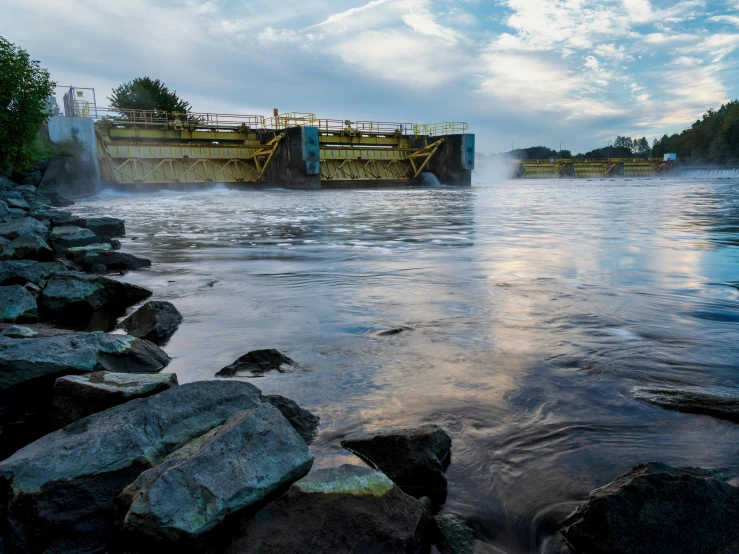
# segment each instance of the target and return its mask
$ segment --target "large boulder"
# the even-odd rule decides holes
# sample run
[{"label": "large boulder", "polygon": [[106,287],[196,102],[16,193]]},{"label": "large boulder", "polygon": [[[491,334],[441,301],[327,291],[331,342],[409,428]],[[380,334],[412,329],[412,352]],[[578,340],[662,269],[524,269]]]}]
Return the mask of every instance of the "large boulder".
[{"label": "large boulder", "polygon": [[241,372],[248,371],[255,373],[263,373],[272,370],[283,371],[281,366],[286,365],[290,366],[294,364],[293,360],[275,349],[264,349],[249,352],[236,360],[231,364],[223,368],[215,374],[219,377],[231,377]]},{"label": "large boulder", "polygon": [[107,216],[97,217],[77,218],[70,221],[69,224],[89,229],[99,236],[104,237],[119,237],[125,235],[125,224],[124,220]]},{"label": "large boulder", "polygon": [[149,301],[124,320],[119,326],[130,335],[148,340],[157,344],[161,344],[169,339],[178,328],[183,319],[181,315],[174,305],[168,302],[160,301]]},{"label": "large boulder", "polygon": [[38,285],[44,284],[53,275],[60,273],[68,273],[68,269],[64,264],[57,262],[41,262],[30,260],[13,260],[0,262],[0,286],[4,286],[16,284],[24,285],[29,282]]},{"label": "large boulder", "polygon": [[161,371],[168,364],[170,359],[165,352],[150,342],[125,335],[107,334],[99,331],[91,333],[75,333],[46,337],[30,338],[22,340],[0,337],[0,395],[13,387],[33,381],[55,379],[63,375],[87,373],[97,371],[108,371],[130,373],[153,373]]},{"label": "large boulder", "polygon": [[576,553],[599,554],[713,554],[726,548],[739,539],[739,490],[725,482],[718,471],[689,467],[675,468],[662,463],[651,462],[638,465],[606,486],[593,491],[588,501],[567,518],[561,531]]},{"label": "large boulder", "polygon": [[86,321],[97,311],[114,311],[123,309],[144,299],[151,295],[151,291],[140,287],[101,276],[89,275],[79,273],[69,272],[56,274],[51,276],[38,300],[40,313],[43,317],[68,321]]},{"label": "large boulder", "polygon": [[445,431],[436,425],[423,425],[418,427],[394,429],[349,435],[340,444],[351,451],[388,476],[405,491],[417,496],[442,496],[447,487],[447,481],[443,474],[450,459],[451,439]]},{"label": "large boulder", "polygon": [[463,524],[462,520],[451,514],[438,515],[433,518],[434,536],[433,541],[440,554],[474,554],[475,550],[475,536],[473,531]]},{"label": "large boulder", "polygon": [[13,322],[36,321],[38,317],[38,313],[36,299],[23,286],[17,285],[0,286],[0,322]]},{"label": "large boulder", "polygon": [[151,397],[136,399],[85,418],[39,439],[0,463],[0,484],[7,493],[2,500],[8,524],[2,527],[7,545],[13,545],[14,552],[46,552],[89,553],[105,551],[114,501],[117,495],[143,472],[163,462],[171,453],[223,423],[237,412],[260,406],[259,390],[248,383],[212,381],[192,383],[172,388]]},{"label": "large boulder", "polygon": [[41,222],[31,217],[20,217],[4,223],[0,223],[0,236],[12,240],[20,236],[30,234],[34,234],[40,237],[44,240],[48,239],[50,235],[49,228]]},{"label": "large boulder", "polygon": [[136,398],[148,397],[178,385],[177,376],[172,373],[142,374],[120,373],[102,371],[78,375],[71,375],[58,378],[55,383],[52,412],[52,418],[56,427],[63,427],[80,419]]},{"label": "large boulder", "polygon": [[300,407],[297,403],[292,400],[279,395],[266,395],[261,398],[278,409],[306,443],[310,445],[315,437],[321,419],[308,411]]},{"label": "large boulder", "polygon": [[364,467],[345,465],[335,468],[319,469],[292,485],[287,493],[258,512],[242,529],[240,535],[227,550],[227,554],[331,554],[349,552],[359,554],[409,554],[421,552],[428,544],[430,527],[427,504],[404,493],[381,472]]},{"label": "large boulder", "polygon": [[664,389],[637,389],[635,397],[667,409],[675,410],[687,413],[702,414],[739,423],[739,395],[733,394],[719,394],[699,391]]},{"label": "large boulder", "polygon": [[5,249],[5,257],[13,259],[25,259],[43,262],[49,262],[53,261],[55,257],[55,253],[41,237],[32,234],[30,235],[22,235],[13,240]]},{"label": "large boulder", "polygon": [[9,209],[13,208],[20,209],[26,211],[30,210],[30,206],[26,200],[22,198],[15,198],[9,197],[11,198],[5,197],[4,201]]},{"label": "large boulder", "polygon": [[99,237],[93,232],[88,229],[71,225],[55,226],[51,231],[51,241],[56,244],[64,248],[68,248],[73,247],[89,245],[99,241]]},{"label": "large boulder", "polygon": [[229,515],[245,509],[264,499],[273,492],[287,486],[309,472],[313,461],[306,445],[277,409],[266,403],[251,410],[237,413],[221,426],[189,443],[157,466],[144,472],[120,494],[116,502],[114,522],[122,534],[115,541],[124,550],[165,551],[182,547],[191,552],[196,544],[204,551],[210,543],[215,548],[220,538],[209,533]]},{"label": "large boulder", "polygon": [[72,260],[74,263],[87,270],[97,266],[104,266],[107,271],[114,271],[138,269],[151,266],[151,260],[135,256],[131,254],[114,251],[98,251],[76,252],[71,254],[67,251],[67,258]]}]

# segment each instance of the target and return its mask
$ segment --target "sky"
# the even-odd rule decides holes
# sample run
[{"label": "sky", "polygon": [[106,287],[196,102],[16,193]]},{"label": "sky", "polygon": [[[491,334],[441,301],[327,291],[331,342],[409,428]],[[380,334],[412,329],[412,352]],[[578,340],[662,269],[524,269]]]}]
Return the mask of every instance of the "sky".
[{"label": "sky", "polygon": [[651,138],[683,130],[707,110],[739,96],[739,1],[571,0],[0,0],[0,35],[29,51],[59,84],[95,88],[99,104],[106,105],[112,87],[141,75],[160,79],[191,103],[195,111],[272,115],[272,110],[310,112],[322,118],[430,123],[465,120],[476,135],[477,151],[488,154],[536,144],[579,152],[606,145],[618,135]]}]

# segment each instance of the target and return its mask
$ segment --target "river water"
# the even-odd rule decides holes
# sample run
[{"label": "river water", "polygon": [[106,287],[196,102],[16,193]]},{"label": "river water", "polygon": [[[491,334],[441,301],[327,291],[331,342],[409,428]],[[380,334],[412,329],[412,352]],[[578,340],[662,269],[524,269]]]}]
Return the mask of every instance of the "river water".
[{"label": "river water", "polygon": [[[555,524],[590,493],[642,460],[720,468],[739,476],[739,426],[709,417],[668,411],[633,398],[635,387],[654,386],[731,392],[739,390],[739,180],[612,180],[501,181],[460,189],[446,187],[311,191],[210,189],[205,191],[140,194],[103,193],[74,207],[80,214],[124,217],[128,231],[122,250],[153,259],[152,269],[128,273],[122,279],[154,290],[154,299],[173,301],[185,320],[166,348],[180,383],[212,379],[215,372],[249,350],[276,347],[300,364],[293,372],[248,379],[265,392],[286,395],[322,418],[321,432],[312,447],[317,467],[360,462],[338,444],[350,432],[429,423],[441,424],[453,437],[453,460],[448,470],[449,494],[442,511],[461,515],[483,540],[510,554],[537,552]],[[402,326],[411,329],[393,336],[375,336],[377,331]]]}]

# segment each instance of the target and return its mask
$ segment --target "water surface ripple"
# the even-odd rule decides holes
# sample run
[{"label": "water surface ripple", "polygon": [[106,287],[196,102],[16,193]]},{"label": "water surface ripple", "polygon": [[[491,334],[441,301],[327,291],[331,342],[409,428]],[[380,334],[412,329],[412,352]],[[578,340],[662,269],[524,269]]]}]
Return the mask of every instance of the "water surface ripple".
[{"label": "water surface ripple", "polygon": [[[215,372],[249,350],[276,347],[300,363],[296,371],[250,380],[264,391],[289,396],[322,418],[321,432],[313,448],[317,467],[360,461],[339,447],[339,439],[349,432],[432,422],[443,425],[453,436],[454,446],[445,511],[462,516],[483,539],[510,553],[535,553],[557,522],[595,487],[603,485],[638,462],[652,460],[720,468],[735,476],[739,474],[739,426],[709,417],[668,411],[633,399],[633,389],[640,386],[685,387],[736,392],[739,388],[739,182],[735,180],[613,180],[510,181],[465,189],[441,188],[299,192],[281,190],[237,191],[219,187],[208,191],[140,194],[105,193],[75,206],[79,213],[124,217],[128,231],[123,250],[153,259],[152,269],[126,274],[124,280],[153,289],[155,299],[172,301],[184,315],[184,323],[166,347],[180,383],[213,378]],[[373,332],[401,325],[413,330],[379,338]]]}]

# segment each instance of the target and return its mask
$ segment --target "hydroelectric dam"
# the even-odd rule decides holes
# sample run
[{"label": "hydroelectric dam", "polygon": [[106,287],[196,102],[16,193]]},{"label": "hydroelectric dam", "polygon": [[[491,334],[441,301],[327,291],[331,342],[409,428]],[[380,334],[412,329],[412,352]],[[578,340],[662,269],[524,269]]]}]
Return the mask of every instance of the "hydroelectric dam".
[{"label": "hydroelectric dam", "polygon": [[467,123],[457,122],[426,124],[320,119],[311,113],[274,113],[272,117],[206,113],[168,113],[160,111],[97,109],[98,116],[94,122],[96,160],[101,181],[118,187],[136,190],[199,183],[239,183],[301,189],[316,189],[332,187],[422,184],[422,172],[431,172],[445,185],[470,186],[475,156],[475,135],[467,133]]}]

